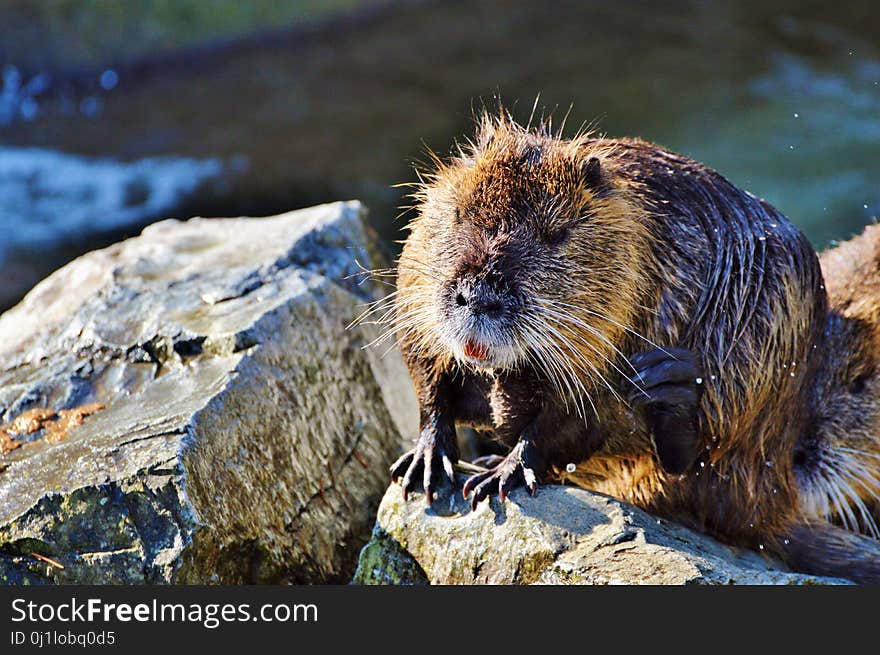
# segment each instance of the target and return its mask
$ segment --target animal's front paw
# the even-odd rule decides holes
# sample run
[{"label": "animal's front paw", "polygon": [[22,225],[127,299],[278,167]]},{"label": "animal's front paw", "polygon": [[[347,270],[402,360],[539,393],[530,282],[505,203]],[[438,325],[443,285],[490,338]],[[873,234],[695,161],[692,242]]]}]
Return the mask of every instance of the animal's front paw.
[{"label": "animal's front paw", "polygon": [[541,469],[541,461],[533,443],[525,439],[521,439],[513,448],[509,454],[487,471],[473,475],[466,482],[462,492],[465,499],[473,491],[471,505],[474,510],[479,502],[496,491],[503,501],[513,488],[524,485],[533,496],[536,492],[538,483],[538,473]]},{"label": "animal's front paw", "polygon": [[454,484],[454,473],[453,466],[458,460],[459,455],[456,441],[453,433],[451,437],[447,434],[433,430],[423,430],[415,448],[401,456],[390,468],[392,481],[396,483],[400,479],[404,500],[415,487],[421,473],[422,483],[428,505],[432,503],[434,493],[442,473]]},{"label": "animal's front paw", "polygon": [[654,349],[635,355],[629,361],[637,373],[633,379],[639,386],[632,390],[629,399],[632,406],[642,408],[656,446],[658,459],[665,470],[671,473],[683,473],[693,464],[700,446],[697,425],[697,413],[703,386],[703,376],[698,358],[691,350],[678,348]]}]

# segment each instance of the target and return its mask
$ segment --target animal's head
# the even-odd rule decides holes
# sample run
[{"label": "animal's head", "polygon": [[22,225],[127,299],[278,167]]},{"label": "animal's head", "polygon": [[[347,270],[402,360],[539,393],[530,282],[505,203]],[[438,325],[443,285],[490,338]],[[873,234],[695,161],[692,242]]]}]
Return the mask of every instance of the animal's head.
[{"label": "animal's head", "polygon": [[401,332],[410,334],[415,347],[437,355],[445,353],[467,366],[505,370],[530,363],[561,384],[573,384],[563,378],[589,378],[606,369],[638,303],[642,267],[650,256],[642,210],[631,200],[626,183],[616,175],[611,143],[584,135],[564,140],[544,125],[529,130],[503,116],[483,118],[474,139],[459,147],[457,154],[446,161],[436,160],[434,170],[423,175],[423,182],[414,195],[416,216],[399,262],[398,318]]}]

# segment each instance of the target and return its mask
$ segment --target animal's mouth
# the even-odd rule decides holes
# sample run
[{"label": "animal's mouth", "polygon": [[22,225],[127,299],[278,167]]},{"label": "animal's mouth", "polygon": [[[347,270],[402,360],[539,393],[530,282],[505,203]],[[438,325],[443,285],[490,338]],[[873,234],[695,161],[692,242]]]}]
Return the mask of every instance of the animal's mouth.
[{"label": "animal's mouth", "polygon": [[452,350],[462,362],[482,370],[507,370],[515,367],[522,353],[506,342],[477,337],[467,337],[454,346]]},{"label": "animal's mouth", "polygon": [[489,354],[489,348],[488,346],[473,339],[468,339],[465,343],[463,349],[465,356],[480,361],[486,360]]}]

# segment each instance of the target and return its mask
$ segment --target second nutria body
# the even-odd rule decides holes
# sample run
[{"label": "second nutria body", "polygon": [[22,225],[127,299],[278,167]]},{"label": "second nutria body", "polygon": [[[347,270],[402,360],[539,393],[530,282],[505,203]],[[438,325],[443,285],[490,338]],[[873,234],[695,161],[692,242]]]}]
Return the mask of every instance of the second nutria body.
[{"label": "second nutria body", "polygon": [[778,554],[802,570],[823,573],[822,557],[855,548],[848,575],[861,580],[880,580],[871,540],[847,533],[803,511],[796,452],[815,431],[811,407],[817,376],[821,375],[828,308],[818,258],[806,238],[775,209],[696,162],[643,141],[558,137],[542,126],[529,131],[505,116],[483,119],[477,139],[435,170],[416,194],[418,211],[399,261],[393,325],[420,399],[421,434],[414,450],[400,458],[391,471],[408,491],[421,482],[429,501],[444,474],[449,478],[458,455],[454,426],[465,424],[492,431],[511,451],[465,485],[475,504],[487,495],[564,477],[711,533],[727,541]]}]

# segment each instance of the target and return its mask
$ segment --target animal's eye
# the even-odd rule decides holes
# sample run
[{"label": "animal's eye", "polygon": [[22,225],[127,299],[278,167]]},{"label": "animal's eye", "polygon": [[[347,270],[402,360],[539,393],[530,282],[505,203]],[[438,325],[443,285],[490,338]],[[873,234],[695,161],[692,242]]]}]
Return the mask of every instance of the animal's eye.
[{"label": "animal's eye", "polygon": [[870,373],[863,373],[856,378],[850,383],[849,388],[850,393],[857,395],[862,393],[865,389]]},{"label": "animal's eye", "polygon": [[547,233],[545,239],[548,244],[552,246],[560,246],[566,241],[567,241],[570,235],[570,228],[566,226],[564,227],[558,227]]}]

